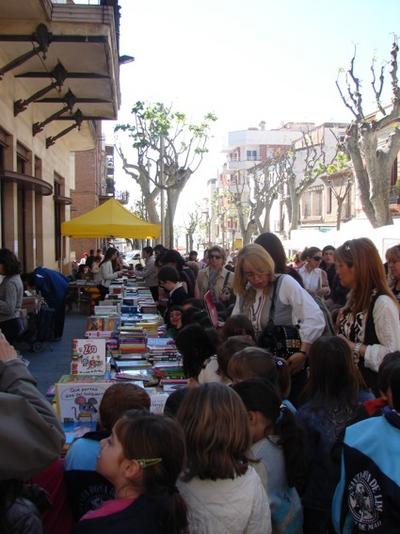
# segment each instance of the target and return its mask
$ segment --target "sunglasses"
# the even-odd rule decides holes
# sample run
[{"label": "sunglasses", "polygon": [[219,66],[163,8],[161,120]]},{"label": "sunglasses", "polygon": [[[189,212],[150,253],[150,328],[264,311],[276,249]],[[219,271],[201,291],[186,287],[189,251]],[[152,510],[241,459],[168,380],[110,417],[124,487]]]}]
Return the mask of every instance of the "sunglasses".
[{"label": "sunglasses", "polygon": [[209,254],[209,259],[220,259],[223,257],[219,255],[215,255],[211,254],[210,256]]},{"label": "sunglasses", "polygon": [[313,259],[316,261],[321,261],[322,259],[322,257],[318,256],[313,256]]}]

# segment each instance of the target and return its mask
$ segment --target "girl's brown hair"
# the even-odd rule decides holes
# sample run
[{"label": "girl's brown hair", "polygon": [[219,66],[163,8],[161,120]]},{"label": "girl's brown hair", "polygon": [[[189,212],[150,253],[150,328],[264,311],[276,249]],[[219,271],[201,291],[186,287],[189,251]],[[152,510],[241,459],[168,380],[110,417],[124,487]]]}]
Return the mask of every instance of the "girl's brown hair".
[{"label": "girl's brown hair", "polygon": [[234,478],[245,473],[248,467],[248,460],[246,455],[251,443],[248,415],[244,406],[238,395],[230,387],[217,383],[209,383],[191,389],[187,392],[177,413],[177,418],[183,428],[186,439],[187,453],[187,468],[184,478],[187,482],[195,477],[212,480]]},{"label": "girl's brown hair", "polygon": [[372,293],[375,289],[380,294],[384,294],[396,301],[389,287],[382,262],[375,246],[371,240],[367,238],[360,238],[347,241],[335,250],[335,260],[354,268],[355,283],[355,287],[350,291],[346,305],[346,309],[350,310],[354,314],[361,312],[366,312],[369,307]]},{"label": "girl's brown hair", "polygon": [[278,373],[273,355],[272,355],[265,349],[258,347],[247,347],[234,354],[228,362],[227,373],[230,378],[235,382],[257,378],[262,378],[268,380],[275,385],[278,386]]},{"label": "girl's brown hair", "polygon": [[250,244],[242,248],[239,253],[235,270],[233,285],[233,289],[236,295],[245,295],[248,281],[244,273],[243,265],[244,261],[249,262],[257,272],[270,274],[271,278],[271,283],[275,270],[274,261],[270,255],[262,246],[255,244]]},{"label": "girl's brown hair", "polygon": [[309,380],[302,394],[303,401],[311,399],[321,407],[333,404],[341,406],[351,406],[353,407],[357,405],[360,389],[366,389],[365,383],[357,366],[354,361],[350,347],[345,340],[337,336],[322,337],[313,343],[310,349],[309,354],[310,373]]},{"label": "girl's brown hair", "polygon": [[176,482],[184,467],[185,455],[185,443],[182,429],[176,421],[164,416],[143,413],[137,410],[127,411],[115,424],[114,431],[122,446],[124,457],[128,459],[162,459],[159,463],[142,468],[142,478],[143,494],[158,503],[163,534],[175,534],[186,532],[187,523],[187,513],[186,506],[176,487]]},{"label": "girl's brown hair", "polygon": [[236,352],[240,351],[245,348],[251,346],[255,346],[255,342],[250,336],[244,335],[236,335],[229,338],[220,345],[217,350],[218,370],[218,374],[224,378],[231,378],[228,373],[228,365],[230,360]]}]

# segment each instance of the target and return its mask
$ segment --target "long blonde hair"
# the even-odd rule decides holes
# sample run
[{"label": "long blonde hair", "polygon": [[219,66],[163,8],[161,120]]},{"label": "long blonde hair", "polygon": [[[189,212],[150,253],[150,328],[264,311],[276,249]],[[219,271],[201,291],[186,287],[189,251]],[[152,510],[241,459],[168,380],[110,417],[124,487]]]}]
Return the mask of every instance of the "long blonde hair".
[{"label": "long blonde hair", "polygon": [[256,271],[270,274],[272,280],[275,270],[275,265],[273,260],[269,253],[261,246],[257,244],[249,244],[241,249],[238,255],[233,284],[233,288],[236,295],[245,295],[247,283],[248,281],[244,273],[243,264],[245,261],[249,262]]}]

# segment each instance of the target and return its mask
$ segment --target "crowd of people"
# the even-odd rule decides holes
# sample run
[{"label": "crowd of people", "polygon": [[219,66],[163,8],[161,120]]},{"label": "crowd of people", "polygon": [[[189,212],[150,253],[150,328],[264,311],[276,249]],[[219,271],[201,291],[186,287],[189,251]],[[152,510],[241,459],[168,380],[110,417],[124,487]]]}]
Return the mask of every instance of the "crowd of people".
[{"label": "crowd of people", "polygon": [[[0,342],[0,409],[2,414],[1,461],[0,532],[72,532],[76,534],[109,532],[122,533],[242,533],[313,534],[371,532],[390,534],[400,531],[400,341],[399,299],[400,291],[400,244],[388,249],[384,265],[374,244],[367,238],[351,239],[339,247],[309,247],[289,262],[279,238],[268,232],[230,257],[220,246],[209,247],[201,261],[193,250],[185,261],[179,252],[159,246],[143,248],[142,262],[134,267],[137,276],[149,286],[167,325],[167,335],[175,339],[188,385],[171,393],[161,416],[149,413],[150,399],[145,389],[131,384],[115,384],[106,391],[99,408],[100,420],[97,430],[75,441],[61,462],[62,431],[50,407],[33,386],[34,381],[4,337]],[[10,318],[6,299],[18,307],[20,287],[17,270],[0,254],[0,271],[9,287],[0,290],[0,311],[6,323]],[[118,251],[110,247],[101,258],[94,255],[89,269],[98,269],[99,290],[104,298],[111,282],[119,276]],[[203,297],[210,298],[218,313],[218,326],[213,323]],[[46,489],[54,506],[39,498]]]}]

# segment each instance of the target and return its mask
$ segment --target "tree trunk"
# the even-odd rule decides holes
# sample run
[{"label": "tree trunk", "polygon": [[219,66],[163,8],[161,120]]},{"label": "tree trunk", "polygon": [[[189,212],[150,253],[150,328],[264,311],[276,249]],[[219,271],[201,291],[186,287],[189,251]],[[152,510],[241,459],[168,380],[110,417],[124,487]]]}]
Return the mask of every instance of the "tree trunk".
[{"label": "tree trunk", "polygon": [[165,237],[165,241],[164,245],[170,249],[174,248],[174,233],[173,224],[179,197],[181,190],[172,187],[167,189],[167,206],[165,219],[164,224],[165,231],[164,233]]},{"label": "tree trunk", "polygon": [[263,228],[262,231],[265,232],[270,232],[270,216],[272,205],[273,204],[266,204],[265,207],[265,211]]},{"label": "tree trunk", "polygon": [[336,230],[339,231],[341,226],[342,212],[343,204],[346,197],[342,198],[338,198],[337,201],[337,215],[336,226]]}]

